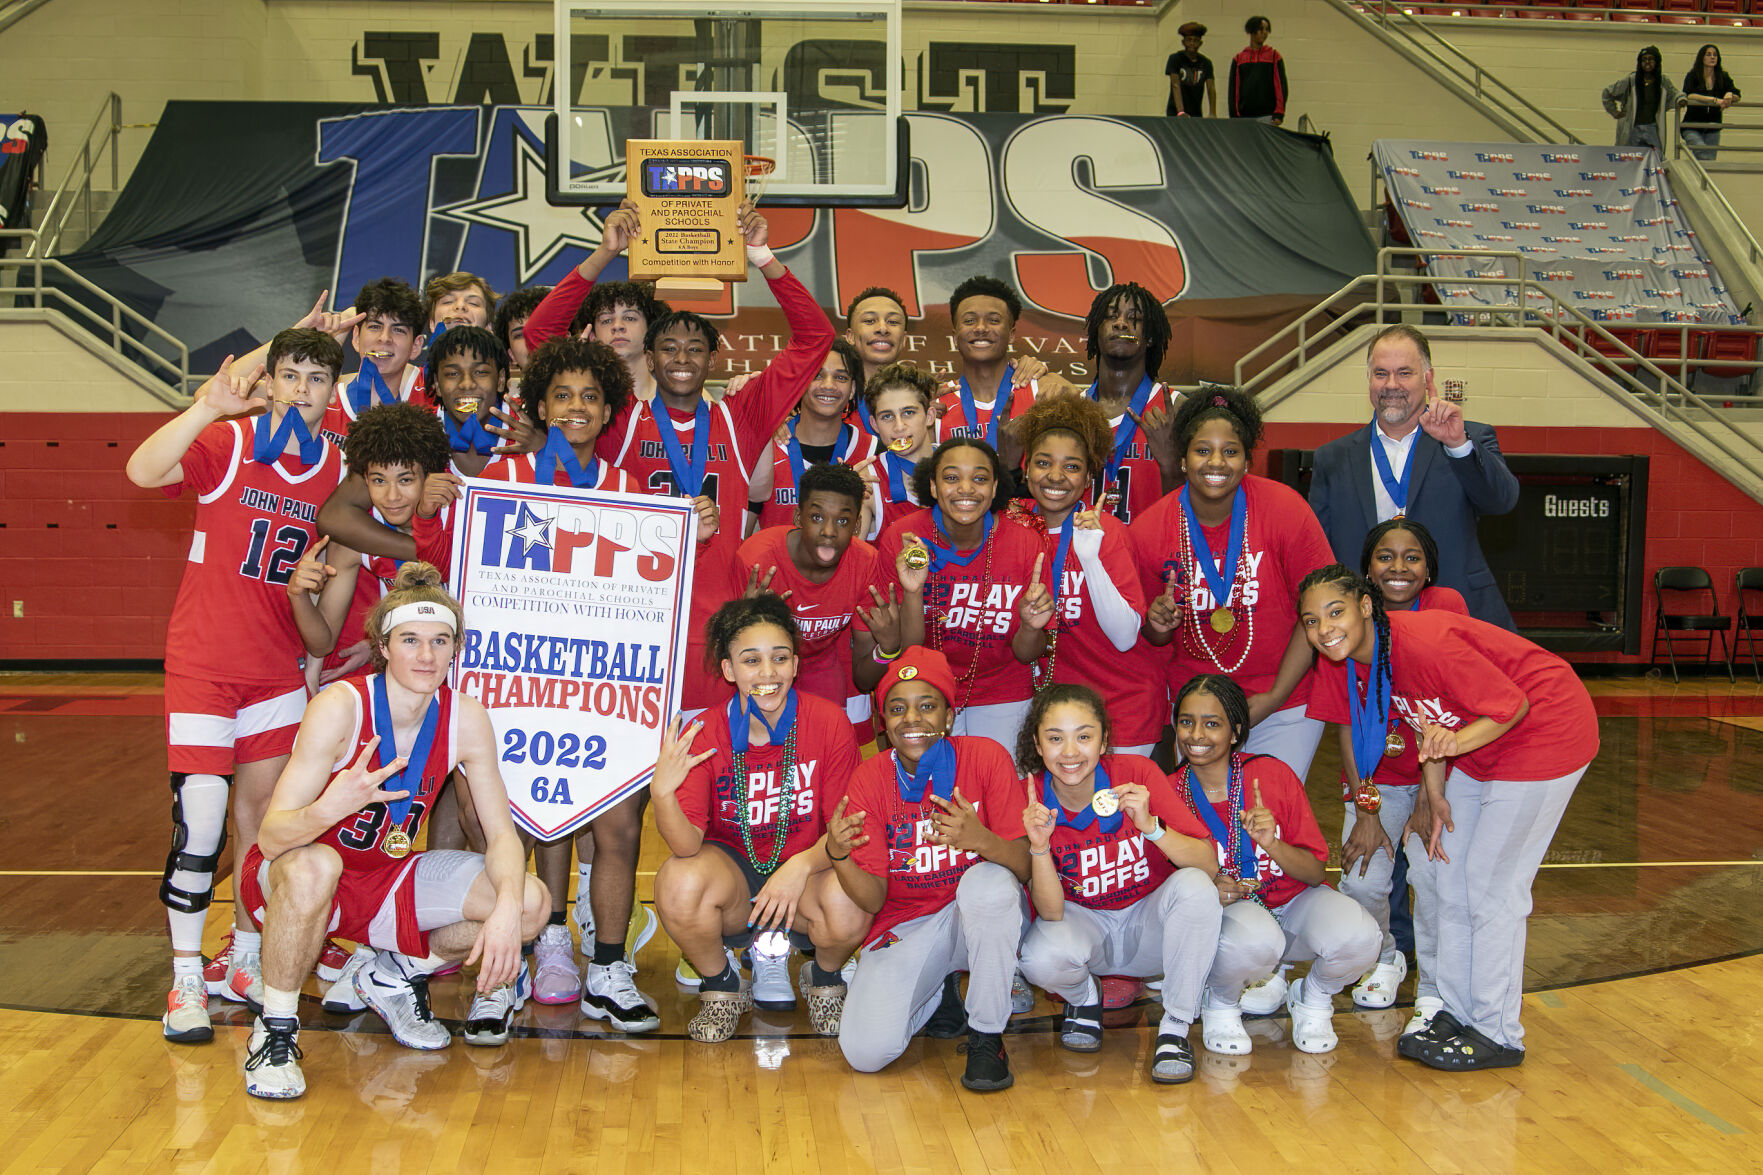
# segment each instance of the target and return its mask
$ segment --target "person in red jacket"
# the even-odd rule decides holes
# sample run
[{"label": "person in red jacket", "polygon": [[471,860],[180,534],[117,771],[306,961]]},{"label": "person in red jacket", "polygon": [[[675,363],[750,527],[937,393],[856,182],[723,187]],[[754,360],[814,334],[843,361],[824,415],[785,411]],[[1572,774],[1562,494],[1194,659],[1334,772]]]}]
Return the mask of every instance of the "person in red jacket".
[{"label": "person in red jacket", "polygon": [[1229,69],[1227,107],[1231,118],[1252,118],[1278,126],[1283,124],[1288,91],[1283,59],[1277,51],[1265,46],[1271,31],[1271,22],[1266,16],[1256,15],[1248,18],[1244,27],[1250,43],[1233,58]]}]

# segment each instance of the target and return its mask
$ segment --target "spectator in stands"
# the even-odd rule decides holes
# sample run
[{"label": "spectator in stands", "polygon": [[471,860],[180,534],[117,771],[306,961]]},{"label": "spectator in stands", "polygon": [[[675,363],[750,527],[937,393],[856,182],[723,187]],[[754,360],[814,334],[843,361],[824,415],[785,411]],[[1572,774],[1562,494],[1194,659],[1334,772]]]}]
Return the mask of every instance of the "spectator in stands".
[{"label": "spectator in stands", "polygon": [[1462,594],[1472,617],[1513,630],[1515,624],[1479,545],[1475,526],[1480,516],[1509,513],[1519,502],[1519,483],[1506,464],[1492,427],[1464,420],[1461,408],[1437,396],[1428,339],[1412,326],[1395,325],[1378,332],[1366,351],[1373,422],[1316,450],[1309,501],[1336,556],[1360,561],[1367,532],[1377,523],[1401,515],[1424,524],[1434,537],[1438,551],[1436,582]]},{"label": "spectator in stands", "polygon": [[1198,52],[1207,31],[1205,24],[1191,21],[1181,25],[1178,31],[1182,44],[1182,52],[1169,55],[1166,64],[1166,75],[1169,79],[1170,93],[1166,108],[1166,115],[1202,117],[1202,94],[1209,108],[1209,117],[1217,118],[1214,66],[1210,59]]},{"label": "spectator in stands", "polygon": [[1742,97],[1736,85],[1723,68],[1719,49],[1711,42],[1698,50],[1695,62],[1684,81],[1681,101],[1687,105],[1681,125],[1681,137],[1699,160],[1710,161],[1716,157],[1723,111]]},{"label": "spectator in stands", "polygon": [[1228,77],[1228,114],[1234,118],[1252,118],[1278,126],[1283,124],[1287,94],[1286,74],[1281,54],[1265,45],[1271,31],[1271,22],[1266,16],[1250,16],[1244,25],[1250,44],[1233,58]]},{"label": "spectator in stands", "polygon": [[1601,92],[1604,109],[1618,122],[1615,144],[1619,146],[1640,146],[1661,149],[1663,142],[1663,122],[1666,112],[1679,101],[1676,87],[1660,73],[1661,57],[1658,47],[1650,45],[1638,52],[1635,72],[1619,78]]}]

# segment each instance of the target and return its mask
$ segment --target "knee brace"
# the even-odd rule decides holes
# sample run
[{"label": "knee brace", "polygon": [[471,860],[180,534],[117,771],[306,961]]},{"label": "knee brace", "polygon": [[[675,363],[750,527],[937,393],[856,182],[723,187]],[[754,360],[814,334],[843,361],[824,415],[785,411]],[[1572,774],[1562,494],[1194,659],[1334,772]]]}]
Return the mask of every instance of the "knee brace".
[{"label": "knee brace", "polygon": [[160,899],[167,908],[182,913],[202,913],[211,902],[213,876],[226,840],[226,819],[232,775],[171,773],[173,836],[160,887]]}]

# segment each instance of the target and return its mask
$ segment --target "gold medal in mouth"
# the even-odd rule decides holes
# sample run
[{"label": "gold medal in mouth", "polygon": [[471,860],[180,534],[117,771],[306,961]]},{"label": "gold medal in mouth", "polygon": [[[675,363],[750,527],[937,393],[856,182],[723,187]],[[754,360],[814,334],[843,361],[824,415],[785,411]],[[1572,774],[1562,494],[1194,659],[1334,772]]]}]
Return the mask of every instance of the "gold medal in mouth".
[{"label": "gold medal in mouth", "polygon": [[468,415],[476,415],[482,403],[481,397],[462,397],[456,401],[456,408],[462,413]]},{"label": "gold medal in mouth", "polygon": [[749,692],[751,697],[767,697],[776,693],[782,687],[775,683],[754,685]]},{"label": "gold medal in mouth", "polygon": [[887,447],[892,451],[898,453],[903,453],[909,450],[912,446],[911,440],[905,438],[898,438],[888,442]]},{"label": "gold medal in mouth", "polygon": [[383,350],[374,350],[366,353],[365,358],[375,361],[391,357],[391,352]]}]

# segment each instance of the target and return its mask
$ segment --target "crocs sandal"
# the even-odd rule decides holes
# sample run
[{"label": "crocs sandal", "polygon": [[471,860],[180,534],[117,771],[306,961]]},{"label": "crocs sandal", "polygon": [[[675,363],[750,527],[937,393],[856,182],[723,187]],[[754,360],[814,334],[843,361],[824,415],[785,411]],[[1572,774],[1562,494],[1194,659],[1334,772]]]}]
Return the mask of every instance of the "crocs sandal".
[{"label": "crocs sandal", "polygon": [[1465,1026],[1446,1010],[1441,1008],[1433,1016],[1427,1028],[1413,1033],[1404,1034],[1397,1041],[1397,1053],[1405,1058],[1421,1060],[1420,1050],[1423,1045],[1440,1042],[1454,1037],[1463,1031]]},{"label": "crocs sandal", "polygon": [[1456,1036],[1440,1041],[1427,1041],[1420,1046],[1418,1060],[1432,1068],[1449,1071],[1462,1071],[1519,1066],[1524,1058],[1524,1050],[1500,1045],[1473,1028],[1465,1028]]}]

